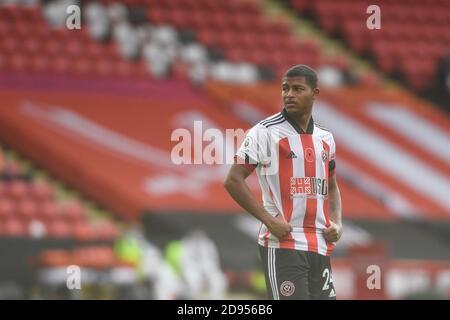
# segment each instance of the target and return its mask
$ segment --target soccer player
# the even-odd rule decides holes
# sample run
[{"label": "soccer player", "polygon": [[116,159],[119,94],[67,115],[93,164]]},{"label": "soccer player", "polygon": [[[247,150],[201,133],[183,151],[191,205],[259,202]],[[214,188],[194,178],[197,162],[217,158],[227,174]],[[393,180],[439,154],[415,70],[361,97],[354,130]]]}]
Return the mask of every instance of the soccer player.
[{"label": "soccer player", "polygon": [[[290,68],[282,78],[281,91],[284,106],[282,111],[260,122],[250,129],[225,180],[224,186],[235,201],[248,212],[261,221],[258,242],[270,299],[337,299],[332,279],[330,256],[342,233],[341,208],[341,198],[335,175],[335,144],[333,136],[329,131],[315,123],[312,117],[313,100],[319,93],[316,71],[305,65],[297,65]],[[263,207],[253,196],[245,180],[255,169],[258,177],[263,197]]]}]

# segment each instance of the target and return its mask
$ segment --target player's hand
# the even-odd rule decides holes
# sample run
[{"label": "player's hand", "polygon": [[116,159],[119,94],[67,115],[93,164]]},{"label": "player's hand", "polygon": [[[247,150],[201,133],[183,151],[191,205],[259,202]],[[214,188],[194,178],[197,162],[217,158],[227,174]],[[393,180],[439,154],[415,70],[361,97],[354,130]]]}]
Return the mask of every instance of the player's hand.
[{"label": "player's hand", "polygon": [[286,236],[292,231],[292,227],[291,224],[287,223],[284,218],[281,214],[279,214],[271,220],[268,226],[270,232],[274,235],[279,239],[281,239]]},{"label": "player's hand", "polygon": [[327,241],[332,242],[337,242],[341,237],[343,230],[342,226],[331,221],[331,225],[327,228],[324,230],[324,236]]}]

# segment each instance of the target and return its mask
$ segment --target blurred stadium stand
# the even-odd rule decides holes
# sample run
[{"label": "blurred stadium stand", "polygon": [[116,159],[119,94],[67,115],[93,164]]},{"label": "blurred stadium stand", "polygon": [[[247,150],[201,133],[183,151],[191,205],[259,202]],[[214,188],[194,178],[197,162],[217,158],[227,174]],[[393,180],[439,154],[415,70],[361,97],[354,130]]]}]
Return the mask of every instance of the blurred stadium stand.
[{"label": "blurred stadium stand", "polygon": [[[267,14],[268,1],[169,0],[85,1],[0,1],[0,141],[6,151],[0,165],[0,256],[5,257],[0,265],[0,298],[187,298],[187,292],[162,292],[154,289],[173,275],[142,273],[129,246],[127,255],[117,247],[129,227],[137,224],[145,230],[146,240],[135,240],[145,248],[153,248],[151,257],[166,268],[169,245],[197,229],[202,229],[216,245],[229,286],[227,297],[264,297],[258,277],[260,272],[255,240],[259,225],[231,200],[221,185],[228,165],[175,165],[171,160],[173,130],[183,127],[195,137],[194,121],[201,121],[203,129],[246,129],[280,109],[279,78],[289,66],[303,62],[317,69],[323,89],[315,105],[314,119],[332,130],[337,142],[338,178],[344,205],[345,233],[335,253],[334,275],[339,299],[404,299],[422,291],[450,298],[450,190],[449,115],[417,96],[424,91],[441,101],[445,95],[435,80],[441,70],[439,62],[449,44],[447,1],[410,1],[404,6],[393,2],[382,6],[382,30],[366,30],[366,1],[277,1],[282,10],[296,9],[294,19],[287,14],[276,20]],[[295,31],[296,19],[313,19],[329,37],[341,37],[352,52],[374,60],[375,69],[355,71],[351,54],[328,55],[318,31],[302,38]],[[368,291],[365,286],[366,268],[370,264],[382,265],[383,290]],[[77,265],[85,270],[81,292],[66,290],[66,266]],[[66,7],[71,4],[82,5],[82,30],[66,30]],[[34,167],[49,173],[52,179],[40,179],[35,169],[26,169],[11,154],[17,153]],[[60,199],[61,187],[52,182],[58,180],[84,196]],[[390,86],[384,76],[401,75],[408,87]],[[227,139],[221,157],[230,159],[236,146],[233,138]],[[91,201],[109,213],[99,220],[87,204]],[[249,178],[250,187],[259,198],[259,188],[255,176]],[[202,149],[192,145],[192,159],[202,155]]]},{"label": "blurred stadium stand", "polygon": [[[340,1],[324,0],[315,1],[297,0],[286,0],[301,16],[309,17],[318,23],[322,29],[331,35],[342,38],[354,52],[372,59],[383,72],[405,81],[415,92],[426,93],[430,97],[442,104],[449,110],[448,95],[443,96],[438,92],[445,89],[441,82],[447,82],[450,39],[450,5],[448,1],[433,0],[425,1],[404,1],[400,3],[393,1],[380,3],[382,14],[382,28],[377,32],[367,32],[367,26],[360,21],[365,21],[367,16],[366,9],[370,4],[377,4],[366,0],[344,0]],[[440,73],[439,68],[445,68],[442,64],[446,64],[447,73],[442,80],[438,75]]]}]

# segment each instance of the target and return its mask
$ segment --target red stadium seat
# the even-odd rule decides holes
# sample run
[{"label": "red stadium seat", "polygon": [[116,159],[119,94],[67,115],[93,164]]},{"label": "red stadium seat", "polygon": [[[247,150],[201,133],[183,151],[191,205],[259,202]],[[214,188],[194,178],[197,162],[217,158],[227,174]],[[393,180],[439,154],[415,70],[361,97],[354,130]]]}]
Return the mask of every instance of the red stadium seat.
[{"label": "red stadium seat", "polygon": [[218,42],[218,41],[215,35],[212,31],[205,29],[204,30],[200,30],[198,33],[198,38],[204,45],[208,47],[212,47],[216,45]]},{"label": "red stadium seat", "polygon": [[5,218],[13,217],[16,213],[16,202],[11,200],[7,198],[0,198],[0,220],[7,219]]},{"label": "red stadium seat", "polygon": [[68,266],[73,264],[72,258],[70,253],[64,250],[60,249],[47,249],[39,254],[36,260],[37,266],[42,267],[55,267]]},{"label": "red stadium seat", "polygon": [[19,219],[15,218],[8,218],[10,219],[6,219],[3,223],[3,235],[13,237],[24,237],[28,235],[28,232],[26,224]]},{"label": "red stadium seat", "polygon": [[[365,23],[360,22],[365,20],[365,7],[369,4],[365,1],[346,1],[318,0],[310,3],[302,0],[290,0],[291,5],[299,12],[308,11],[314,15],[324,30],[331,34],[335,34],[337,30],[341,28],[345,30],[343,34],[351,48],[358,53],[365,54],[371,54],[382,70],[388,73],[394,72],[396,69],[400,69],[400,62],[412,55],[421,57],[425,59],[431,58],[436,62],[439,55],[437,50],[429,48],[435,44],[450,44],[450,34],[445,26],[447,21],[450,21],[450,11],[448,7],[438,1],[431,0],[427,1],[390,2],[383,3],[382,10],[382,29],[372,32],[366,32]],[[385,42],[384,48],[379,50],[375,47],[378,41]],[[417,87],[422,87],[422,80],[413,80]],[[401,49],[401,41],[408,44]],[[424,43],[424,47],[417,47],[419,43]]]},{"label": "red stadium seat", "polygon": [[64,54],[68,56],[66,57],[69,59],[71,59],[80,55],[83,51],[82,42],[77,39],[73,39],[66,42],[64,49]]},{"label": "red stadium seat", "polygon": [[166,10],[158,8],[152,8],[147,11],[147,16],[149,20],[152,24],[159,25],[164,24],[165,21],[167,21],[167,15]]},{"label": "red stadium seat", "polygon": [[37,214],[37,210],[38,210],[36,205],[32,200],[28,199],[23,199],[18,202],[17,207],[17,211],[18,217],[27,221],[29,221],[34,218],[35,218]]},{"label": "red stadium seat", "polygon": [[173,65],[172,69],[173,77],[173,78],[177,80],[185,81],[189,78],[188,73],[189,72],[188,67],[185,63],[178,61]]},{"label": "red stadium seat", "polygon": [[85,57],[78,57],[73,60],[72,65],[72,72],[77,75],[85,75],[92,71],[93,62],[89,59]]},{"label": "red stadium seat", "polygon": [[230,61],[235,63],[244,62],[245,60],[246,53],[244,49],[238,48],[232,48],[227,51],[227,56]]},{"label": "red stadium seat", "polygon": [[76,222],[72,225],[71,226],[72,230],[72,234],[75,239],[82,242],[91,241],[95,239],[96,239],[96,233],[93,227],[86,222]]},{"label": "red stadium seat", "polygon": [[48,237],[57,238],[70,238],[72,235],[72,229],[68,222],[65,221],[61,219],[56,219],[46,223]]},{"label": "red stadium seat", "polygon": [[190,14],[187,12],[183,10],[175,10],[171,12],[169,12],[168,17],[167,19],[176,27],[181,29],[189,27],[192,23],[192,19]]},{"label": "red stadium seat", "polygon": [[0,45],[1,45],[2,51],[10,53],[16,53],[18,49],[20,44],[19,40],[12,36],[8,35],[3,38]]},{"label": "red stadium seat", "polygon": [[51,186],[45,182],[41,181],[37,182],[35,182],[30,185],[30,194],[34,199],[36,201],[45,201],[52,200],[54,196],[54,194],[53,190]]},{"label": "red stadium seat", "polygon": [[62,56],[57,56],[51,61],[50,68],[53,72],[62,74],[66,73],[70,70],[71,66],[71,62],[66,57]]},{"label": "red stadium seat", "polygon": [[94,69],[97,75],[106,77],[110,76],[114,74],[114,67],[110,61],[102,59],[99,59],[94,65]]},{"label": "red stadium seat", "polygon": [[29,185],[25,182],[20,180],[15,180],[7,184],[8,192],[8,194],[13,200],[18,201],[24,199],[28,196],[29,189]]},{"label": "red stadium seat", "polygon": [[30,58],[30,69],[32,72],[41,73],[48,71],[49,71],[49,67],[50,63],[49,62],[49,58],[43,55],[35,55]]},{"label": "red stadium seat", "polygon": [[[8,186],[7,188],[7,183],[3,181],[0,180],[0,199],[1,199],[6,196],[7,196],[7,190]],[[0,162],[2,161],[0,157]],[[1,158],[1,154],[0,156]]]},{"label": "red stadium seat", "polygon": [[133,65],[128,62],[124,60],[119,60],[113,64],[114,69],[113,73],[121,77],[128,77],[132,75],[133,75],[134,70]]},{"label": "red stadium seat", "polygon": [[96,232],[98,241],[99,240],[108,240],[110,241],[116,239],[119,235],[120,234],[119,230],[116,226],[116,225],[110,222],[104,222],[96,226]]},{"label": "red stadium seat", "polygon": [[69,203],[65,203],[62,207],[62,213],[66,220],[72,222],[72,223],[85,221],[87,217],[86,218],[86,213],[85,209],[80,203],[76,202],[67,202]]},{"label": "red stadium seat", "polygon": [[38,216],[42,219],[46,221],[49,221],[59,219],[64,216],[61,213],[61,209],[59,205],[55,202],[51,200],[47,200],[45,201],[41,201],[39,206],[38,209]]},{"label": "red stadium seat", "polygon": [[96,269],[100,270],[103,269],[108,269],[112,267],[116,264],[117,260],[115,255],[111,247],[103,246],[97,246],[95,247],[79,248],[73,251],[71,255],[73,263],[81,267]]}]

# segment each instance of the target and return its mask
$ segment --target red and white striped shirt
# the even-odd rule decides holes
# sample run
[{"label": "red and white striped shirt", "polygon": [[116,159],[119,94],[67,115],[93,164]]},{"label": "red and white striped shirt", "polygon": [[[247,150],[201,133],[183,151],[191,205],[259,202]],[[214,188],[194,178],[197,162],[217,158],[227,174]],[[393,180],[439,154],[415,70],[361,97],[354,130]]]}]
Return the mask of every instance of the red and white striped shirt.
[{"label": "red and white striped shirt", "polygon": [[282,214],[287,222],[292,225],[293,231],[287,236],[280,240],[271,233],[263,223],[258,234],[258,243],[266,247],[277,248],[287,248],[315,252],[322,255],[330,255],[334,248],[335,244],[326,241],[322,231],[331,224],[328,208],[328,189],[329,177],[334,174],[335,164],[335,142],[331,133],[315,124],[311,117],[306,133],[291,119],[285,110],[267,118],[251,128],[237,154],[236,161],[251,170],[255,168],[262,191],[263,203],[266,210],[274,216]]}]

